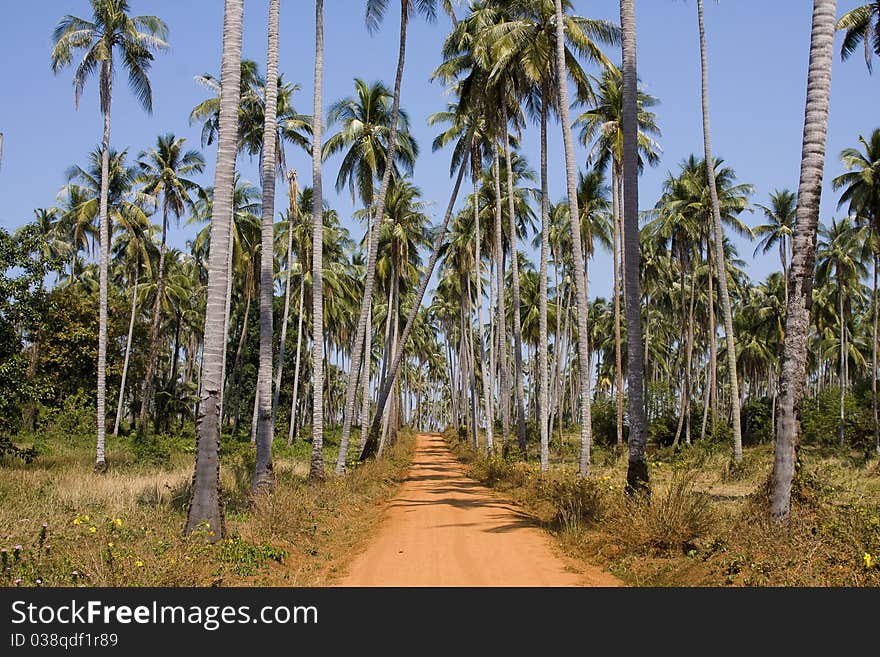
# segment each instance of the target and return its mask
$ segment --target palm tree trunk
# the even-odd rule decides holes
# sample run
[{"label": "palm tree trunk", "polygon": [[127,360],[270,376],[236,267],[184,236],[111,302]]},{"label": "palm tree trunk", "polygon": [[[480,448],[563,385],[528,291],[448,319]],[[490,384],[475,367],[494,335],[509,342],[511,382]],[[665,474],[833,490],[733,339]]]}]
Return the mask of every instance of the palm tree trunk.
[{"label": "palm tree trunk", "polygon": [[221,69],[221,85],[231,93],[221,95],[221,103],[217,163],[215,171],[215,194],[212,215],[205,331],[204,362],[204,376],[197,428],[197,449],[194,477],[186,527],[187,534],[207,526],[204,539],[214,543],[224,535],[225,528],[219,493],[220,481],[219,445],[220,431],[220,400],[222,388],[222,355],[225,350],[224,320],[227,277],[231,275],[227,265],[230,240],[235,162],[237,150],[237,126],[240,84],[243,0],[226,0],[224,15],[223,50]]},{"label": "palm tree trunk", "polygon": [[[354,413],[357,383],[356,368],[360,362],[361,354],[366,341],[367,321],[372,301],[379,238],[377,233],[376,239],[370,242],[366,266],[366,277],[364,287],[364,298],[362,302],[354,345],[352,350],[351,367],[348,378],[342,435],[342,440],[347,445],[350,433],[352,417]],[[386,158],[386,165],[376,203],[375,221],[381,222],[385,211],[386,196],[394,166],[400,109],[401,87],[405,62],[409,0],[401,0],[398,61],[395,80]],[[337,473],[344,471],[344,464],[337,463]]]},{"label": "palm tree trunk", "polygon": [[809,306],[812,290],[816,237],[825,156],[835,29],[836,0],[814,0],[801,167],[795,229],[790,270],[790,291],[786,318],[776,442],[773,471],[771,480],[770,515],[778,523],[786,523],[789,517],[792,483],[795,473],[801,405],[807,372],[807,353],[809,333]]},{"label": "palm tree trunk", "polygon": [[289,197],[290,201],[288,215],[288,239],[286,255],[287,268],[285,286],[284,306],[279,347],[278,363],[275,378],[275,385],[272,406],[272,426],[274,427],[277,416],[286,348],[287,333],[289,321],[290,294],[293,258],[293,232],[294,222],[298,213],[296,196],[298,192],[297,187],[297,174],[294,170],[289,173]]},{"label": "palm tree trunk", "polygon": [[622,123],[623,136],[624,234],[626,307],[628,392],[629,396],[628,412],[630,424],[629,439],[629,459],[627,477],[627,490],[647,490],[648,478],[646,456],[647,428],[644,395],[644,377],[641,332],[640,248],[638,218],[639,205],[638,172],[638,133],[636,19],[633,0],[621,0],[620,7],[622,34],[622,72],[623,90]]},{"label": "palm tree trunk", "polygon": [[[368,312],[367,325],[369,329],[366,334],[366,340],[363,352],[363,362],[361,378],[362,396],[362,402],[360,418],[360,438],[359,453],[366,441],[368,430],[370,399],[370,375],[372,355],[372,313],[370,308]],[[346,443],[344,452],[347,456],[348,446]],[[342,452],[342,446],[339,451]]]},{"label": "palm tree trunk", "polygon": [[708,66],[703,5],[703,0],[697,0],[701,58],[702,82],[702,109],[705,157],[712,209],[719,291],[724,325],[728,359],[728,372],[730,388],[731,410],[731,422],[733,433],[733,458],[736,463],[740,463],[742,459],[742,443],[739,400],[739,391],[736,360],[736,343],[734,334],[732,313],[727,276],[727,265],[724,247],[724,236],[715,177],[715,162],[712,155],[710,134],[708,86]]},{"label": "palm tree trunk", "polygon": [[[484,338],[484,327],[482,277],[481,230],[479,212],[479,183],[481,166],[478,150],[472,164],[473,193],[474,203],[475,248],[476,292],[478,311],[478,351],[480,362],[485,364],[486,352]],[[491,369],[484,366],[482,370],[483,374],[483,397],[486,426],[486,442],[487,450],[491,453],[494,443],[494,421],[492,399],[492,376]]]},{"label": "palm tree trunk", "polygon": [[[537,363],[540,372],[539,383],[540,392],[538,418],[540,429],[540,466],[542,471],[549,471],[549,364],[548,329],[548,268],[550,232],[549,227],[549,211],[547,157],[547,138],[549,91],[547,84],[543,84],[541,92],[541,155],[540,171],[541,181],[541,225],[539,315],[539,341]],[[558,311],[557,307],[557,341],[558,339]]]},{"label": "palm tree trunk", "polygon": [[309,474],[309,481],[322,481],[324,477],[323,444],[323,341],[321,337],[323,333],[323,217],[322,166],[322,138],[323,120],[322,109],[324,36],[323,35],[323,0],[316,0],[316,39],[315,84],[313,115],[313,142],[312,149],[313,195],[312,219],[313,227],[313,271],[312,275],[313,291],[312,297],[313,307],[312,387],[313,391],[312,426],[312,449]]},{"label": "palm tree trunk", "polygon": [[149,350],[145,375],[142,390],[142,396],[137,425],[137,435],[140,440],[145,436],[148,408],[153,395],[153,385],[158,356],[159,342],[159,332],[161,320],[161,309],[165,286],[165,262],[167,250],[168,212],[167,198],[163,206],[162,236],[160,245],[157,281],[149,339]]},{"label": "palm tree trunk", "polygon": [[228,272],[226,283],[225,308],[223,335],[223,341],[224,347],[222,355],[221,374],[221,395],[219,409],[221,424],[221,428],[224,415],[224,406],[226,399],[225,391],[227,391],[226,379],[227,365],[227,345],[229,338],[229,326],[231,317],[232,301],[232,292],[234,276],[233,266],[234,244],[234,226],[235,218],[231,219],[228,232],[228,247],[226,271]]},{"label": "palm tree trunk", "polygon": [[507,442],[510,432],[510,424],[509,405],[504,401],[509,395],[509,373],[507,367],[506,310],[504,286],[503,238],[502,225],[502,209],[500,171],[500,159],[497,144],[493,144],[494,157],[493,170],[495,193],[495,204],[494,245],[496,265],[496,309],[497,357],[499,369],[499,402],[502,418],[502,445]]},{"label": "palm tree trunk", "polygon": [[839,388],[839,411],[838,440],[841,447],[845,444],[845,399],[846,379],[845,374],[846,352],[846,325],[844,313],[844,295],[838,272],[838,291],[840,331],[839,370],[838,380]]},{"label": "palm tree trunk", "polygon": [[272,397],[274,271],[274,208],[276,175],[277,103],[279,7],[280,0],[269,0],[267,58],[262,164],[261,261],[260,294],[260,345],[258,387],[257,391],[258,407],[256,446],[256,460],[252,486],[254,492],[269,490],[275,485],[272,460],[272,443],[274,436],[274,419]]},{"label": "palm tree trunk", "polygon": [[620,288],[621,278],[619,270],[622,245],[622,224],[618,181],[620,176],[619,165],[615,162],[612,166],[613,222],[613,272],[615,354],[615,382],[617,406],[616,427],[616,438],[619,449],[623,444],[623,409],[624,405],[622,359],[621,316],[620,300],[621,292]]},{"label": "palm tree trunk", "polygon": [[581,241],[574,151],[569,108],[569,98],[565,65],[565,48],[562,0],[555,0],[556,30],[556,61],[560,100],[559,107],[562,126],[566,165],[566,173],[574,275],[578,314],[578,351],[580,367],[581,419],[581,445],[578,474],[581,478],[590,474],[590,454],[592,438],[591,417],[591,382],[588,328],[588,283],[583,265],[584,261]]},{"label": "palm tree trunk", "polygon": [[526,445],[522,349],[519,266],[513,176],[509,135],[507,110],[506,105],[502,108],[503,115],[505,160],[507,172],[507,179],[509,239],[511,259],[514,354],[515,397],[518,446],[521,454],[526,455]]},{"label": "palm tree trunk", "polygon": [[377,407],[372,420],[368,439],[360,456],[361,460],[374,456],[378,448],[378,435],[383,411],[392,387],[404,353],[403,345],[406,345],[424,296],[445,239],[448,225],[468,162],[467,158],[463,158],[443,221],[437,233],[429,261],[421,278],[419,287],[402,334],[396,342],[398,344],[391,367],[381,387],[377,402]]},{"label": "palm tree trunk", "polygon": [[876,452],[880,455],[880,422],[878,422],[878,405],[877,382],[878,352],[878,328],[880,328],[880,317],[878,317],[878,261],[880,258],[876,252],[873,256],[873,324],[872,347],[872,370],[871,374],[872,396],[872,413],[875,448]]},{"label": "palm tree trunk", "polygon": [[300,258],[301,267],[299,293],[299,304],[297,326],[297,344],[295,360],[294,381],[293,385],[289,425],[288,440],[288,446],[292,445],[295,433],[299,384],[300,365],[301,361],[302,331],[303,318],[305,271],[303,267],[304,264]]},{"label": "palm tree trunk", "polygon": [[123,368],[120,385],[116,416],[112,435],[117,438],[122,415],[124,400],[124,396],[131,351],[132,338],[136,315],[137,301],[137,295],[139,264],[139,254],[135,263],[134,274],[131,278],[132,300],[130,318],[126,342]]}]

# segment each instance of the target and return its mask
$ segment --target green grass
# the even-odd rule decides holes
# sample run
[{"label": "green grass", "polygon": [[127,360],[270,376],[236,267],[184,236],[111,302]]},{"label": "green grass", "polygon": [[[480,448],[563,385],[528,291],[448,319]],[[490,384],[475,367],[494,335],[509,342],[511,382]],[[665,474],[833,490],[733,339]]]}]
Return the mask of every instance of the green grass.
[{"label": "green grass", "polygon": [[[325,432],[326,482],[312,486],[306,482],[311,443],[300,439],[289,448],[283,438],[274,444],[276,486],[272,494],[251,498],[250,481],[254,458],[251,443],[223,439],[221,446],[221,481],[228,536],[214,546],[183,534],[194,460],[194,441],[191,436],[157,436],[141,447],[128,438],[108,439],[109,470],[103,474],[93,473],[94,449],[91,436],[41,434],[20,442],[19,446],[35,445],[39,455],[29,464],[11,455],[0,458],[0,554],[0,585],[86,586],[325,585],[379,517],[379,504],[393,495],[411,460],[412,436],[404,431],[385,457],[351,468],[348,476],[337,478],[331,474],[338,449],[338,429]],[[355,445],[348,457],[355,458]]]}]

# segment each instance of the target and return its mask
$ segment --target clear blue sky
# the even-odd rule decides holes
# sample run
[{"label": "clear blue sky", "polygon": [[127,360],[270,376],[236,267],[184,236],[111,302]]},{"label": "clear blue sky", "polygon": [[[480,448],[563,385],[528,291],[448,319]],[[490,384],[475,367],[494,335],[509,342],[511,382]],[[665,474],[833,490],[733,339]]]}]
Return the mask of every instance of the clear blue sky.
[{"label": "clear blue sky", "polygon": [[[755,185],[754,202],[766,203],[770,190],[783,187],[797,189],[812,5],[808,0],[724,0],[706,4],[709,47],[712,123],[715,154],[736,170],[740,181]],[[49,67],[50,35],[59,17],[67,13],[88,17],[87,0],[55,0],[35,3],[7,3],[0,32],[0,55],[3,99],[0,103],[0,131],[5,133],[0,184],[0,225],[10,230],[32,219],[32,208],[52,205],[70,164],[83,163],[88,152],[98,145],[102,128],[95,82],[89,84],[78,112],[74,111],[71,70],[54,77]],[[115,84],[112,145],[129,148],[131,155],[153,144],[157,135],[168,131],[187,138],[190,146],[199,147],[199,126],[188,126],[189,111],[207,95],[192,77],[207,72],[219,74],[223,1],[130,0],[134,14],[157,14],[169,24],[171,52],[158,56],[153,69],[154,113],[149,117],[135,103],[122,76]],[[642,209],[654,205],[666,174],[691,153],[702,153],[699,96],[699,64],[695,0],[640,0],[637,4],[639,73],[647,90],[662,101],[657,110],[664,156],[659,167],[645,172],[640,187]],[[394,1],[381,31],[371,36],[364,27],[362,0],[328,0],[325,4],[325,106],[352,92],[354,76],[392,83],[396,61],[398,20]],[[431,154],[430,143],[434,135],[424,119],[447,104],[442,87],[427,80],[439,60],[441,43],[450,26],[444,15],[433,26],[417,19],[411,27],[401,105],[409,112],[423,154],[416,166],[415,181],[434,205],[435,222],[439,220],[450,191],[447,153]],[[870,77],[860,57],[841,63],[836,47],[822,221],[840,215],[829,180],[842,171],[837,154],[880,125],[880,74]],[[311,114],[314,55],[314,10],[312,2],[286,0],[281,9],[280,69],[287,80],[301,84],[295,103],[299,111]],[[265,64],[266,0],[246,0],[243,56]],[[337,196],[333,189],[338,163],[338,158],[325,165],[325,192],[358,240],[361,230],[351,220],[352,205],[347,190]],[[565,196],[562,150],[558,127],[552,131],[550,149],[550,187],[553,201]],[[618,21],[617,0],[574,0],[577,14]],[[611,258],[601,253],[591,268],[592,294],[608,294]],[[289,164],[299,170],[302,184],[310,184],[310,161],[303,152],[289,152]],[[759,279],[779,266],[774,253],[751,262],[752,276]],[[523,137],[525,152],[535,169],[538,163],[538,131],[532,128]],[[258,182],[256,163],[244,158],[239,163],[244,178]],[[209,166],[201,182],[213,185],[214,146],[204,149]],[[172,244],[182,247],[195,230],[181,226],[172,237]],[[840,0],[840,14],[865,0]],[[740,255],[750,263],[753,248],[740,243]],[[759,224],[760,215],[745,214],[746,223]],[[586,150],[578,146],[578,161],[583,162]]]}]

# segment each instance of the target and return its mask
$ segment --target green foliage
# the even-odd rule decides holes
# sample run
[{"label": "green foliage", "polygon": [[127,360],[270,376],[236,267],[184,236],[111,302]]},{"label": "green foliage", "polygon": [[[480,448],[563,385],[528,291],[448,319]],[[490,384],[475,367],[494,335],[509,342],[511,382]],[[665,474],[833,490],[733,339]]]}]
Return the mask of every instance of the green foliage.
[{"label": "green foliage", "polygon": [[592,478],[577,478],[572,473],[564,476],[542,477],[538,484],[538,494],[552,506],[554,512],[551,523],[556,526],[572,531],[596,521],[601,517],[605,509],[604,498],[604,491],[600,482]]},{"label": "green foliage", "polygon": [[258,572],[265,562],[270,561],[281,563],[287,558],[288,554],[285,550],[274,547],[267,542],[260,545],[251,544],[237,535],[227,539],[219,544],[217,550],[217,559],[226,566],[235,574],[241,576],[250,576]]},{"label": "green foliage", "polygon": [[744,404],[741,411],[742,433],[743,445],[749,445],[762,444],[774,440],[772,433],[773,426],[772,421],[772,398],[763,397],[751,399]]},{"label": "green foliage", "polygon": [[[838,388],[827,388],[816,397],[804,399],[802,406],[802,433],[804,443],[831,446],[838,444],[838,430],[840,418],[840,400]],[[846,445],[860,449],[869,449],[873,444],[873,426],[870,397],[849,393],[844,398],[844,436]]]}]

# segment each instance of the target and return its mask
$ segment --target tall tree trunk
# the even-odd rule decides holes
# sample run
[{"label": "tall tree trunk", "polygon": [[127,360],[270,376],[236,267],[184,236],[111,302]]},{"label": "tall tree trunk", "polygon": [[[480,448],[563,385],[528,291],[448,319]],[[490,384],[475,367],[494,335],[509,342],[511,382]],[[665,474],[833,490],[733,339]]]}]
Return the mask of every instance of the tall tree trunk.
[{"label": "tall tree trunk", "polygon": [[312,221],[313,227],[313,271],[312,275],[313,289],[312,301],[313,307],[312,317],[313,321],[312,372],[313,383],[312,434],[312,449],[309,474],[309,481],[320,481],[324,480],[323,439],[323,341],[321,337],[323,333],[323,211],[322,176],[322,140],[323,118],[322,109],[324,36],[323,35],[323,0],[316,0],[316,38],[315,87],[313,113],[313,142],[312,149],[313,195]]},{"label": "tall tree trunk", "polygon": [[234,214],[232,219],[229,223],[228,236],[227,263],[226,268],[227,272],[224,313],[223,342],[224,346],[222,354],[220,387],[221,395],[219,406],[219,412],[221,423],[221,431],[228,388],[227,383],[227,357],[229,334],[229,327],[232,309],[232,295],[234,275],[233,264],[235,219]]},{"label": "tall tree trunk", "polygon": [[256,460],[251,489],[256,492],[269,490],[275,485],[272,458],[272,443],[274,436],[274,424],[272,394],[274,277],[274,210],[276,177],[277,103],[279,7],[281,0],[269,0],[268,21],[267,63],[261,178],[262,186],[260,307],[260,348],[257,396],[258,400],[258,410],[256,444]]},{"label": "tall tree trunk", "polygon": [[[362,352],[366,340],[367,320],[371,307],[379,240],[377,231],[376,239],[370,242],[366,265],[366,277],[364,287],[364,295],[358,321],[358,326],[352,352],[351,365],[348,380],[342,434],[342,440],[347,446],[354,412],[357,384],[356,369],[359,365]],[[401,0],[398,61],[393,92],[392,108],[385,167],[376,204],[375,221],[380,222],[384,216],[387,192],[393,170],[397,145],[398,124],[400,112],[400,95],[405,62],[408,16],[410,0]],[[336,472],[344,471],[344,463],[337,462]]]},{"label": "tall tree trunk", "polygon": [[640,248],[638,218],[639,205],[638,172],[638,133],[636,25],[634,0],[621,0],[620,7],[622,34],[622,77],[623,89],[622,122],[623,138],[624,234],[626,306],[628,394],[629,438],[629,457],[626,488],[630,491],[647,489],[648,479],[646,456],[647,428],[644,395],[644,377],[641,332]]},{"label": "tall tree trunk", "polygon": [[491,368],[486,368],[486,352],[484,338],[484,317],[483,312],[481,230],[479,212],[479,183],[482,164],[480,160],[478,147],[476,145],[472,151],[472,172],[474,207],[475,245],[476,292],[478,311],[478,353],[482,368],[483,397],[486,426],[486,442],[487,450],[491,452],[494,444],[494,420],[492,400],[492,377]]},{"label": "tall tree trunk", "polygon": [[727,349],[731,407],[731,422],[733,433],[733,458],[736,463],[742,462],[742,443],[739,400],[739,393],[736,358],[736,343],[734,333],[732,311],[728,287],[726,255],[724,249],[724,236],[714,169],[715,163],[712,153],[710,131],[708,76],[708,66],[703,5],[703,0],[697,0],[701,58],[702,82],[702,107],[704,146],[707,174],[712,208],[719,293],[725,330],[726,345]]},{"label": "tall tree trunk", "polygon": [[507,172],[508,216],[510,252],[511,256],[514,356],[514,385],[518,446],[521,454],[526,455],[526,439],[524,399],[521,323],[520,300],[520,288],[517,237],[514,190],[507,110],[506,105],[502,109],[503,114],[505,159]]},{"label": "tall tree trunk", "polygon": [[129,325],[128,329],[124,359],[123,368],[120,385],[116,417],[112,436],[117,437],[121,420],[124,401],[124,396],[131,351],[131,346],[136,315],[137,301],[138,275],[140,266],[139,255],[136,258],[134,271],[130,281],[132,293],[132,300]]},{"label": "tall tree trunk", "polygon": [[283,313],[279,346],[278,363],[275,378],[275,385],[272,406],[272,425],[274,428],[277,415],[277,411],[279,403],[286,346],[289,317],[291,283],[293,259],[293,233],[294,223],[298,218],[297,196],[298,192],[297,181],[297,172],[293,169],[289,174],[289,200],[288,223],[288,238],[286,256],[287,268],[285,284],[285,291]]},{"label": "tall tree trunk", "polygon": [[620,174],[619,165],[616,161],[613,165],[612,184],[615,210],[613,218],[614,227],[613,236],[614,318],[615,350],[615,381],[617,408],[616,425],[616,436],[618,448],[623,446],[623,411],[624,405],[623,382],[620,298],[621,294],[621,278],[619,264],[622,258],[623,239],[621,209],[619,190],[619,182]]},{"label": "tall tree trunk", "polygon": [[367,441],[360,456],[361,460],[374,456],[378,448],[378,437],[382,415],[404,353],[403,347],[407,342],[423,299],[446,236],[448,226],[468,162],[467,158],[463,158],[444,217],[443,221],[437,233],[430,258],[421,278],[419,287],[401,336],[396,341],[398,345],[389,371],[382,384],[377,401],[377,407],[373,417]]},{"label": "tall tree trunk", "polygon": [[[875,448],[876,452],[880,455],[880,421],[878,421],[878,405],[877,382],[878,354],[878,328],[880,328],[880,316],[878,316],[878,261],[880,258],[875,252],[872,259],[873,263],[873,324],[872,347],[872,370],[871,375],[872,397],[872,413]],[[872,237],[874,230],[872,226]]]},{"label": "tall tree trunk", "polygon": [[148,408],[153,395],[153,386],[158,357],[159,341],[159,332],[161,320],[161,309],[165,286],[165,263],[167,251],[168,209],[167,198],[163,208],[162,238],[160,243],[156,295],[154,302],[152,319],[149,340],[149,350],[145,375],[142,390],[141,404],[138,419],[137,435],[139,439],[145,437]]},{"label": "tall tree trunk", "polygon": [[835,29],[836,0],[814,0],[801,167],[789,283],[790,288],[786,318],[775,454],[771,484],[770,517],[779,524],[787,522],[790,511],[792,483],[795,471],[802,399],[807,372],[807,355],[811,298],[817,229],[825,156]]},{"label": "tall tree trunk", "polygon": [[838,286],[839,308],[840,334],[839,371],[838,381],[839,387],[839,409],[838,440],[840,447],[844,446],[845,442],[845,393],[846,387],[845,364],[847,359],[846,350],[846,326],[844,312],[844,295],[838,272]]},{"label": "tall tree trunk", "polygon": [[106,378],[108,291],[109,254],[111,237],[109,228],[108,205],[109,183],[109,156],[111,125],[110,116],[112,92],[112,59],[108,58],[103,61],[101,78],[102,90],[103,135],[102,142],[101,177],[99,207],[100,254],[99,267],[99,323],[97,373],[97,433],[95,470],[103,473],[106,469],[105,444],[106,422]]},{"label": "tall tree trunk", "polygon": [[[549,470],[549,358],[548,335],[548,287],[549,231],[549,211],[547,157],[547,140],[549,92],[548,85],[544,83],[541,90],[541,116],[540,153],[541,199],[541,236],[539,286],[539,341],[537,363],[540,372],[538,385],[540,390],[538,417],[540,432],[540,466],[542,471]],[[557,308],[557,328],[558,326],[558,306]]]},{"label": "tall tree trunk", "polygon": [[186,525],[187,534],[207,526],[205,541],[216,542],[226,533],[220,498],[219,440],[220,436],[220,401],[222,386],[222,354],[225,349],[224,320],[227,277],[231,275],[227,263],[233,207],[234,174],[237,149],[237,130],[240,84],[243,0],[225,0],[223,48],[221,71],[221,86],[230,92],[221,95],[217,162],[215,172],[215,195],[212,213],[204,347],[204,375],[197,427],[197,448],[192,490]]},{"label": "tall tree trunk", "polygon": [[500,158],[497,143],[493,143],[494,158],[493,169],[495,200],[494,246],[496,266],[496,330],[498,343],[496,356],[499,368],[499,402],[502,419],[502,444],[506,443],[510,434],[510,424],[509,405],[504,401],[509,395],[509,374],[507,363],[506,312],[504,286],[504,273],[501,188],[500,175]]},{"label": "tall tree trunk", "polygon": [[572,243],[573,271],[575,281],[578,317],[578,345],[581,403],[581,443],[578,474],[581,478],[590,474],[590,454],[592,439],[590,355],[588,329],[588,283],[583,265],[584,261],[580,230],[580,215],[577,196],[576,169],[569,108],[569,99],[565,61],[565,45],[562,0],[555,0],[556,30],[556,61],[560,100],[559,107],[562,126],[566,165],[567,192],[570,210],[569,214]]},{"label": "tall tree trunk", "polygon": [[303,339],[302,332],[304,304],[304,295],[305,275],[304,262],[300,259],[301,266],[299,292],[299,302],[297,326],[297,345],[295,359],[294,380],[293,384],[288,437],[288,446],[292,445],[295,433],[297,412],[297,406],[299,386],[299,379],[301,359],[301,350]]},{"label": "tall tree trunk", "polygon": [[[362,384],[362,394],[360,420],[360,439],[359,452],[362,450],[367,438],[368,431],[370,400],[370,375],[372,355],[372,308],[368,311],[366,340],[363,351],[363,361],[361,378]],[[344,453],[348,452],[347,445]]]}]

